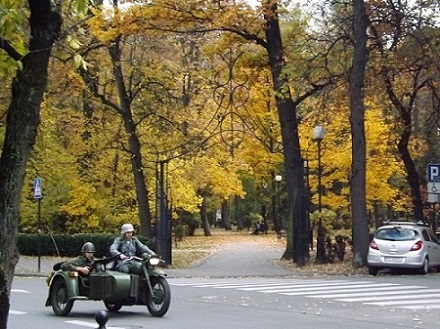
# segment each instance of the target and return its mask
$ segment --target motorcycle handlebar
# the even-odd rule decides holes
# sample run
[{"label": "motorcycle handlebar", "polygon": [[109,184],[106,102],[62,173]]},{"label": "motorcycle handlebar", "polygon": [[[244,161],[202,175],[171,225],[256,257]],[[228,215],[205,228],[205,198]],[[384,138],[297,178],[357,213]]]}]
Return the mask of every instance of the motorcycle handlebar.
[{"label": "motorcycle handlebar", "polygon": [[143,260],[143,258],[135,256],[131,256],[123,260],[123,262],[127,262],[132,260],[141,261]]},{"label": "motorcycle handlebar", "polygon": [[123,263],[128,262],[132,260],[139,261],[137,262],[142,262],[142,261],[150,259],[151,257],[155,257],[159,258],[159,262],[163,264],[165,264],[165,261],[161,259],[160,259],[158,255],[154,254],[155,255],[148,255],[145,257],[131,256],[123,260]]}]

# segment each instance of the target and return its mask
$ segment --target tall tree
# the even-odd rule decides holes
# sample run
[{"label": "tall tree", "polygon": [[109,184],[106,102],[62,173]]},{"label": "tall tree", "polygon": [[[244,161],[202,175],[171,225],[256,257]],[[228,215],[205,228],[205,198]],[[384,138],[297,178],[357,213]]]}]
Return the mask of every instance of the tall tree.
[{"label": "tall tree", "polygon": [[20,199],[26,171],[26,166],[32,146],[34,145],[40,120],[40,108],[47,81],[49,60],[53,46],[60,33],[62,20],[61,7],[54,7],[53,2],[48,0],[28,0],[29,20],[29,47],[25,54],[18,52],[9,40],[0,39],[0,48],[20,65],[12,85],[12,98],[8,110],[6,122],[7,126],[3,148],[0,160],[0,300],[0,329],[6,329],[9,310],[9,298],[15,267],[18,261],[18,253],[16,245]]},{"label": "tall tree", "polygon": [[[433,13],[438,13],[438,3],[427,2],[424,7],[417,3],[405,2],[383,2],[378,6],[372,7],[372,19],[371,30],[373,45],[371,60],[376,65],[371,68],[376,70],[373,75],[380,77],[379,85],[384,85],[385,92],[392,107],[396,120],[396,128],[400,133],[398,144],[398,150],[405,167],[412,202],[414,221],[424,221],[423,202],[420,187],[422,180],[420,172],[426,170],[423,165],[417,165],[417,156],[413,149],[415,137],[420,131],[425,130],[422,124],[416,124],[422,112],[428,117],[438,115],[438,64],[438,23],[435,19]],[[428,126],[434,123],[428,121]]]},{"label": "tall tree", "polygon": [[[290,83],[286,69],[286,63],[280,28],[279,1],[262,0],[261,11],[254,11],[242,3],[228,0],[215,2],[196,2],[181,4],[167,0],[158,0],[154,3],[162,9],[158,14],[161,19],[162,30],[182,32],[189,31],[220,31],[224,41],[241,43],[242,39],[238,41],[237,35],[247,41],[254,42],[263,48],[269,60],[269,65],[272,76],[272,83],[281,129],[287,191],[289,201],[287,246],[283,258],[292,259],[299,264],[304,264],[309,261],[308,249],[309,239],[307,209],[307,195],[305,185],[303,164],[299,142],[297,111],[298,106],[307,98],[333,83],[327,72],[332,70],[327,67],[319,72],[313,71],[309,62],[303,64],[307,71],[298,78],[298,90],[294,98],[291,92]],[[314,58],[322,61],[321,65],[326,66],[325,54],[315,54]],[[264,17],[263,21],[255,17],[261,13]],[[263,37],[260,26],[264,26]],[[169,20],[171,14],[175,19]]]},{"label": "tall tree", "polygon": [[366,202],[366,150],[365,127],[364,85],[365,73],[367,61],[367,28],[369,23],[368,18],[363,0],[353,0],[353,42],[354,46],[352,67],[350,73],[350,98],[351,120],[352,148],[352,172],[350,186],[352,222],[353,246],[354,250],[353,265],[356,268],[362,267],[366,265],[368,249],[368,222]]},{"label": "tall tree", "polygon": [[309,254],[309,236],[308,232],[309,228],[307,214],[307,195],[304,178],[304,171],[300,149],[296,108],[297,104],[293,102],[286,76],[282,74],[285,66],[285,58],[281,36],[278,12],[278,1],[264,1],[263,6],[265,10],[265,31],[267,42],[267,50],[269,57],[269,64],[271,69],[276,101],[281,128],[281,132],[283,144],[283,150],[286,178],[286,184],[288,192],[289,216],[290,231],[294,235],[288,241],[288,245],[285,253],[283,257],[287,259],[293,259],[297,264],[302,265],[308,262]]}]

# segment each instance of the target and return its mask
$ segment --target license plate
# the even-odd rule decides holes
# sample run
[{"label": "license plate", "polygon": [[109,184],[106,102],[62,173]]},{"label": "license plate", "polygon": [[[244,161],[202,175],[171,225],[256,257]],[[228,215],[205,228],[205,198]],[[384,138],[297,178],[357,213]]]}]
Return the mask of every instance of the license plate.
[{"label": "license plate", "polygon": [[391,263],[402,263],[404,262],[404,258],[400,257],[384,257],[384,262]]}]

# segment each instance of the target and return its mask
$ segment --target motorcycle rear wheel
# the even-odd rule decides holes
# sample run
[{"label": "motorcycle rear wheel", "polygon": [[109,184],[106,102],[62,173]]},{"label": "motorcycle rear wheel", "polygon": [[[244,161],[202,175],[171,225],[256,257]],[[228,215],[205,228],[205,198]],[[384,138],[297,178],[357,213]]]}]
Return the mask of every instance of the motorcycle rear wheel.
[{"label": "motorcycle rear wheel", "polygon": [[70,312],[73,306],[73,300],[69,300],[68,295],[68,290],[66,282],[60,279],[54,282],[51,291],[50,299],[53,310],[56,315],[61,316],[67,316]]},{"label": "motorcycle rear wheel", "polygon": [[168,283],[164,277],[150,277],[151,283],[152,288],[154,293],[148,291],[147,300],[147,307],[151,315],[155,317],[162,317],[168,310],[170,304],[171,298],[171,291]]}]

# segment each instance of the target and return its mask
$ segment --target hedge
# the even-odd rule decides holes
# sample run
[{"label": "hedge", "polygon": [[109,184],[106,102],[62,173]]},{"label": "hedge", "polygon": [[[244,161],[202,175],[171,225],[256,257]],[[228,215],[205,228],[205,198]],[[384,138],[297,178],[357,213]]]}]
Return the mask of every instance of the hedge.
[{"label": "hedge", "polygon": [[[42,235],[19,233],[18,238],[17,245],[20,255],[37,256],[37,255],[48,256],[74,257],[80,254],[82,245],[86,242],[90,241],[95,245],[96,251],[95,257],[99,257],[109,256],[109,248],[116,236],[109,234],[88,234],[88,233],[69,235],[61,234],[50,235],[46,234]],[[146,238],[141,236],[136,236],[140,241],[154,250],[154,244]],[[39,253],[39,247],[41,248]]]}]

